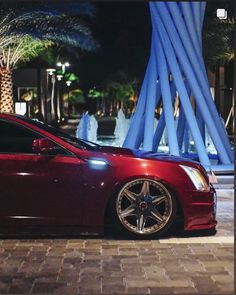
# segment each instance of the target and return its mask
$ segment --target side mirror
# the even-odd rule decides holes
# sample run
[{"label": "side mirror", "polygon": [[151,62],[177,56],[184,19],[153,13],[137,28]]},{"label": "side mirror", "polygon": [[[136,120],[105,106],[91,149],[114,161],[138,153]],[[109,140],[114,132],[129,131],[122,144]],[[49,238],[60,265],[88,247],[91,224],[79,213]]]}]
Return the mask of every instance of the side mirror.
[{"label": "side mirror", "polygon": [[32,146],[32,150],[37,153],[40,153],[45,154],[50,153],[58,149],[58,146],[55,144],[50,140],[46,138],[41,138],[39,139],[35,139],[33,142]]}]

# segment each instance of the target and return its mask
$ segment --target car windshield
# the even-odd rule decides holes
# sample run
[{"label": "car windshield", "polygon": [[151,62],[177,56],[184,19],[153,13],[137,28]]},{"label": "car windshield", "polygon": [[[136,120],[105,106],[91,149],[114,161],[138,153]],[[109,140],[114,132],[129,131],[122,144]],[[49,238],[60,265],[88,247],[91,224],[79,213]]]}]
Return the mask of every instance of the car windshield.
[{"label": "car windshield", "polygon": [[45,123],[35,119],[32,120],[24,117],[21,117],[19,118],[33,125],[38,127],[43,130],[48,132],[71,144],[72,145],[79,148],[92,150],[100,148],[100,145],[97,144],[83,139],[79,139],[74,136],[69,135],[69,134],[58,129],[50,125],[45,124]]}]

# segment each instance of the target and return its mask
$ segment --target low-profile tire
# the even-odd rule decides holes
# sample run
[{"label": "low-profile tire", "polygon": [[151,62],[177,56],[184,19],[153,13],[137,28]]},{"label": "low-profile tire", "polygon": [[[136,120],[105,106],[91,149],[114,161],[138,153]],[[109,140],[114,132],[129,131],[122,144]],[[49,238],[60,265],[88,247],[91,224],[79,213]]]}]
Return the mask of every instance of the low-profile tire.
[{"label": "low-profile tire", "polygon": [[109,210],[113,225],[119,233],[119,234],[127,236],[131,238],[159,238],[169,231],[174,221],[177,209],[177,204],[175,198],[168,188],[162,183],[153,179],[143,178],[139,178],[128,182],[122,186],[118,193],[115,194],[111,200]]}]

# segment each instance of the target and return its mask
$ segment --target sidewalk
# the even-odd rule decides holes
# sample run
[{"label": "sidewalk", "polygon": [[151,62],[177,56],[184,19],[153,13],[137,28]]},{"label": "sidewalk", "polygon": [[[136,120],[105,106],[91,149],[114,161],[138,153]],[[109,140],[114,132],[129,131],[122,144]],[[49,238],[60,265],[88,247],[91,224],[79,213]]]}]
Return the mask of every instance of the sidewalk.
[{"label": "sidewalk", "polygon": [[0,240],[0,294],[61,294],[65,295],[86,294],[210,294],[216,295],[233,294],[234,280],[234,247],[233,243],[234,225],[233,198],[219,197],[217,213],[218,224],[216,236],[180,237],[175,236],[171,238],[158,240],[116,240],[112,238],[98,238],[58,239],[20,239],[14,240],[10,239]]}]

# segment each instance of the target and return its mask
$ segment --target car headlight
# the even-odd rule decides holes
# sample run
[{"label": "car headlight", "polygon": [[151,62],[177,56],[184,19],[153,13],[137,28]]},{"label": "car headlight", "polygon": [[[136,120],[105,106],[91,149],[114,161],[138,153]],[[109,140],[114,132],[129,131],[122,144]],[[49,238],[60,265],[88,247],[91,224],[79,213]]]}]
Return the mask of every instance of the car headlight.
[{"label": "car headlight", "polygon": [[210,190],[210,188],[207,182],[202,174],[198,169],[192,167],[181,165],[179,166],[184,170],[191,180],[193,184],[197,190],[208,191]]}]

